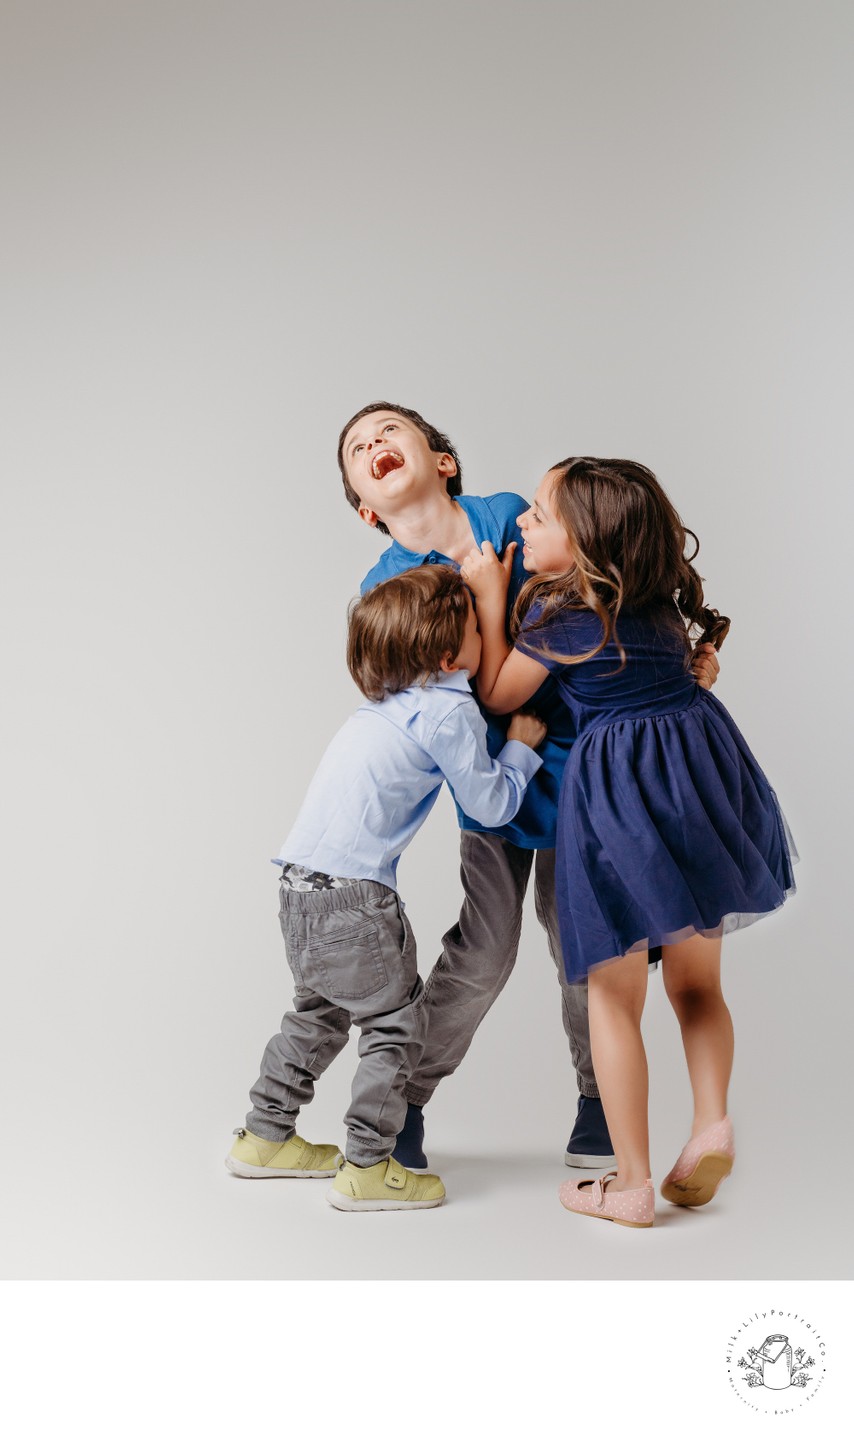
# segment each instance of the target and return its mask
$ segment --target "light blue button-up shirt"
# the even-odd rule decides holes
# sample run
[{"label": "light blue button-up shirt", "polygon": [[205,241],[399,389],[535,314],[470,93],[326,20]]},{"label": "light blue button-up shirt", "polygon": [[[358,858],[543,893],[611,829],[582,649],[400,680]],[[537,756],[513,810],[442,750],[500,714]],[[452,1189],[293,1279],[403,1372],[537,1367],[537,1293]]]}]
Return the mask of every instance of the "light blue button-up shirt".
[{"label": "light blue button-up shirt", "polygon": [[336,876],[375,880],[395,890],[397,862],[434,805],[444,778],[463,811],[490,828],[500,827],[517,813],[528,782],[543,762],[533,749],[517,741],[508,741],[495,759],[487,753],[486,724],[470,690],[467,672],[462,669],[410,687],[379,702],[366,701],[335,735],[321,760],[294,825],[280,851],[277,862],[287,862]]}]

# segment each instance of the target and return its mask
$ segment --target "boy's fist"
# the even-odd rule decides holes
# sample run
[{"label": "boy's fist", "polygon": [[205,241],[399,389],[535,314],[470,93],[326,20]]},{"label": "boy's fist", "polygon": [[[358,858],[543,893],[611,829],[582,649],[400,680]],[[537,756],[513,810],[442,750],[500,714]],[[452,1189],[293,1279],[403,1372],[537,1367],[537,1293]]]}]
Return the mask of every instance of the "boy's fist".
[{"label": "boy's fist", "polygon": [[508,740],[516,740],[525,744],[535,750],[546,736],[547,730],[546,725],[534,714],[518,711],[513,714],[507,733]]},{"label": "boy's fist", "polygon": [[709,643],[697,645],[694,649],[691,665],[694,676],[700,687],[709,690],[714,685],[720,671],[720,666],[714,645]]}]

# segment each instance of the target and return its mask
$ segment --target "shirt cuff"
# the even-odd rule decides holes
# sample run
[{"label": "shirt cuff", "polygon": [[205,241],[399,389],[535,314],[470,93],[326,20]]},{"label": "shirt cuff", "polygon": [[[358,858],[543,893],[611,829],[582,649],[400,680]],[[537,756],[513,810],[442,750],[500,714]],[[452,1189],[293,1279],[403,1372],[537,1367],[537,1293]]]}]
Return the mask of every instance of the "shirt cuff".
[{"label": "shirt cuff", "polygon": [[510,765],[522,771],[528,781],[543,764],[543,760],[535,750],[518,740],[508,740],[497,757],[501,763]]}]

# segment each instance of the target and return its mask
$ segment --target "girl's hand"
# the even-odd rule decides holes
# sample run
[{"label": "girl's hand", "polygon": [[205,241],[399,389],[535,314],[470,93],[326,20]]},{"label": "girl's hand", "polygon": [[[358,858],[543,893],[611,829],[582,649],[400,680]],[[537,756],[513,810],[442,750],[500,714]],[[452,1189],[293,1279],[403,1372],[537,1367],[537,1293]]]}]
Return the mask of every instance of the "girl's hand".
[{"label": "girl's hand", "polygon": [[510,579],[514,554],[517,546],[515,541],[511,541],[506,547],[503,557],[499,560],[492,544],[486,540],[480,549],[476,547],[470,551],[460,566],[460,573],[465,582],[478,599],[496,599],[505,602]]}]

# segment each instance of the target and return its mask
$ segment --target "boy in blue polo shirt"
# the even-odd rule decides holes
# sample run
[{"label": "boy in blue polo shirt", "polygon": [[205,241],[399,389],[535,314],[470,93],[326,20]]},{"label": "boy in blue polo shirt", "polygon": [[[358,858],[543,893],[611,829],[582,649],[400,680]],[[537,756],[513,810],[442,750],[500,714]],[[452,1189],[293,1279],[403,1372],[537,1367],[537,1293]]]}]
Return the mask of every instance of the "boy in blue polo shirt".
[{"label": "boy in blue polo shirt", "polygon": [[[457,808],[461,831],[461,876],[465,897],[458,922],[444,935],[442,952],[425,984],[426,1040],[421,1060],[406,1084],[407,1116],[394,1155],[409,1168],[424,1168],[422,1111],[441,1079],[455,1070],[469,1048],[476,1029],[505,984],[516,961],[525,892],[533,867],[537,916],[545,929],[560,985],[563,1021],[579,1088],[577,1113],[565,1156],[569,1165],[601,1168],[615,1162],[591,1059],[586,986],[567,983],[562,958],[554,894],[554,853],[558,797],[565,761],[575,736],[570,716],[549,678],[530,703],[548,728],[538,752],[543,761],[513,821],[497,827],[480,824]],[[473,546],[489,541],[499,556],[518,538],[517,517],[529,508],[527,501],[513,492],[483,497],[462,495],[460,459],[448,438],[414,411],[385,401],[365,406],[345,424],[339,439],[338,460],[347,499],[364,522],[393,540],[361,584],[363,594],[388,577],[427,564],[460,564]],[[508,612],[527,576],[519,545],[513,550]],[[506,740],[506,721],[486,714],[489,753],[495,755]],[[702,683],[714,682],[718,663],[713,653],[702,652],[695,661]]]}]

